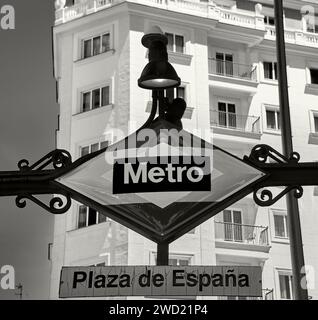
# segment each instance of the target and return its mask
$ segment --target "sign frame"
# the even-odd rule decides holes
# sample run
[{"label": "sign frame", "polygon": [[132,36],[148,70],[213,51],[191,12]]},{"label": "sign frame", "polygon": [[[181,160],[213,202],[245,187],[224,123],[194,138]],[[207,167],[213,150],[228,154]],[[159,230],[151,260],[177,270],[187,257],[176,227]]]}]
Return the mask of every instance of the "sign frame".
[{"label": "sign frame", "polygon": [[64,298],[101,297],[142,296],[154,297],[163,296],[179,297],[184,296],[221,296],[244,297],[262,297],[262,268],[259,266],[197,266],[99,266],[81,267],[77,266],[63,267],[61,271],[59,297]]},{"label": "sign frame", "polygon": [[[218,202],[178,202],[174,203],[172,209],[183,211],[189,210],[189,214],[185,216],[180,216],[172,223],[167,227],[159,226],[155,223],[150,223],[151,217],[147,213],[154,211],[154,205],[146,204],[132,205],[128,204],[118,205],[104,205],[93,199],[89,196],[86,196],[80,192],[59,182],[59,179],[64,175],[77,168],[81,165],[101,154],[114,145],[92,154],[88,155],[77,161],[70,167],[59,175],[55,180],[50,183],[70,194],[73,199],[85,205],[94,209],[102,214],[153,241],[158,244],[162,243],[169,244],[228,207],[254,191],[260,183],[268,178],[268,174],[257,166],[241,159],[216,146],[213,145],[200,138],[196,137],[189,133],[193,137],[213,146],[214,150],[222,152],[243,164],[259,171],[263,176],[230,195],[223,198]],[[178,129],[174,125],[164,120],[160,119],[153,122],[148,129],[154,129],[158,135],[161,129],[167,130],[172,129]],[[131,136],[124,139],[124,142],[128,142]],[[168,216],[164,219],[171,219]],[[142,207],[142,212],[138,208]],[[123,144],[123,141],[118,142]]]}]

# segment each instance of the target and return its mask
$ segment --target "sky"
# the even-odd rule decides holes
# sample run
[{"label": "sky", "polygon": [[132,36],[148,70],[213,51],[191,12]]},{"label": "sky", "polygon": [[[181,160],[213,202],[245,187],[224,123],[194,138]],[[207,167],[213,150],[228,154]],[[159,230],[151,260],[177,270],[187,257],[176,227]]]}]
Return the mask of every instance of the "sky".
[{"label": "sky", "polygon": [[[55,148],[55,130],[57,126],[58,105],[55,100],[55,82],[53,74],[52,39],[52,27],[54,23],[54,0],[0,0],[0,8],[4,5],[12,5],[15,10],[15,30],[0,30],[0,171],[17,170],[17,163],[22,159],[27,159],[32,164]],[[15,197],[1,197],[0,202],[0,270],[2,265],[12,265],[15,269],[16,285],[23,284],[23,299],[47,299],[49,295],[50,263],[48,259],[48,245],[53,239],[53,233],[54,217],[28,200],[26,208],[22,209],[15,207]],[[19,299],[18,291],[10,290],[3,290],[0,285],[0,299]]]}]

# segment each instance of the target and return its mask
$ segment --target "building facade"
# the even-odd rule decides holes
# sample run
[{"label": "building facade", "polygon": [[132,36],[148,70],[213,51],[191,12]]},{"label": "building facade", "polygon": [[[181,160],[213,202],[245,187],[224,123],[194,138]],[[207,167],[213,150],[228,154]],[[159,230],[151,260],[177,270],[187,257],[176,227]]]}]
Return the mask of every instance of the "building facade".
[{"label": "building facade", "polygon": [[[141,37],[153,26],[159,26],[167,36],[169,60],[182,80],[181,86],[173,93],[187,101],[187,108],[183,121],[184,129],[199,135],[203,132],[211,132],[214,144],[240,157],[249,154],[254,145],[266,143],[281,151],[280,117],[278,92],[274,13],[272,1],[220,0],[209,1],[187,0],[82,0],[74,1],[56,0],[56,21],[53,30],[54,54],[54,68],[60,109],[57,147],[70,151],[74,159],[118,141],[120,132],[130,133],[144,123],[150,112],[151,92],[138,88],[137,81],[147,61],[147,51],[141,44]],[[248,196],[185,235],[170,245],[170,265],[246,265],[262,267],[264,299],[292,299],[291,266],[287,221],[286,200],[282,199],[271,208],[260,208],[254,202],[252,196]],[[51,298],[58,298],[60,271],[62,266],[83,265],[154,265],[156,257],[156,244],[75,201],[68,213],[55,218],[54,239],[52,254]],[[318,15],[318,5],[308,1],[286,1],[285,18],[290,103],[294,148],[301,156],[301,161],[318,161],[318,19],[315,25],[315,10]],[[309,295],[314,299],[318,299],[318,289],[313,272],[318,265],[318,188],[306,187],[303,198],[299,200],[305,257],[309,272]]]}]

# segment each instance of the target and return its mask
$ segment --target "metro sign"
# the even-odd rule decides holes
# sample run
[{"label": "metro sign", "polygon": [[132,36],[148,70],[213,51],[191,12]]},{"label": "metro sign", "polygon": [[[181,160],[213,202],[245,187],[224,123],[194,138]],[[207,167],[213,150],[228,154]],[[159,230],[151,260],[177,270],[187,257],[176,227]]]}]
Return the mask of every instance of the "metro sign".
[{"label": "metro sign", "polygon": [[[202,163],[198,165],[191,157],[184,159],[184,157],[179,157],[172,163],[167,163],[163,164],[157,163],[157,158],[147,158],[139,160],[138,158],[136,164],[126,163],[121,163],[115,162],[113,174],[114,180],[117,179],[116,183],[113,183],[113,194],[135,193],[148,192],[160,192],[193,191],[211,191],[211,172],[209,159],[202,157]],[[208,168],[208,172],[204,172],[204,168],[207,164]]]},{"label": "metro sign", "polygon": [[125,139],[108,147],[104,152],[81,164],[56,180],[66,190],[70,189],[75,200],[93,208],[101,213],[156,242],[167,241],[171,242],[197,226],[238,200],[253,191],[253,185],[263,177],[264,173],[230,154],[202,139],[191,134],[184,130],[179,130],[170,123],[163,120],[155,120],[146,131],[138,131]]}]

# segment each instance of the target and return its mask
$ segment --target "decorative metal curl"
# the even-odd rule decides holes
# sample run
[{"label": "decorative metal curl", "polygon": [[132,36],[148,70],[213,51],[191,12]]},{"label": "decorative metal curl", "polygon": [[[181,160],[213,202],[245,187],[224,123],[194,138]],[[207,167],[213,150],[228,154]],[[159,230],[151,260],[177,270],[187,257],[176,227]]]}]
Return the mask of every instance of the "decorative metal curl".
[{"label": "decorative metal curl", "polygon": [[72,162],[71,154],[67,151],[65,150],[57,149],[53,151],[52,151],[36,162],[32,165],[30,166],[28,160],[24,159],[20,161],[19,160],[18,166],[21,172],[22,171],[41,170],[52,164],[55,169],[65,168],[65,167],[69,166]]},{"label": "decorative metal curl", "polygon": [[303,188],[300,186],[288,186],[280,193],[276,196],[274,197],[271,191],[267,189],[262,190],[259,195],[258,192],[261,190],[258,190],[254,191],[253,198],[256,204],[262,207],[266,207],[271,206],[277,202],[279,200],[285,195],[291,191],[294,190],[294,197],[298,199],[302,197],[303,195]]},{"label": "decorative metal curl", "polygon": [[269,145],[261,144],[262,145],[258,145],[253,148],[249,157],[248,160],[254,163],[259,163],[263,164],[267,162],[268,158],[270,158],[274,160],[278,163],[298,163],[300,159],[300,157],[299,153],[295,152],[294,152],[288,157],[285,156],[280,153]]},{"label": "decorative metal curl", "polygon": [[66,199],[66,203],[64,204],[63,200],[59,197],[57,196],[51,199],[49,203],[49,206],[45,204],[41,201],[33,196],[33,195],[29,194],[25,193],[27,194],[22,194],[18,195],[15,201],[18,208],[25,208],[26,206],[26,202],[25,198],[30,200],[49,212],[53,214],[62,214],[67,212],[71,206],[72,200],[71,202],[71,198],[69,194],[62,194]]}]

